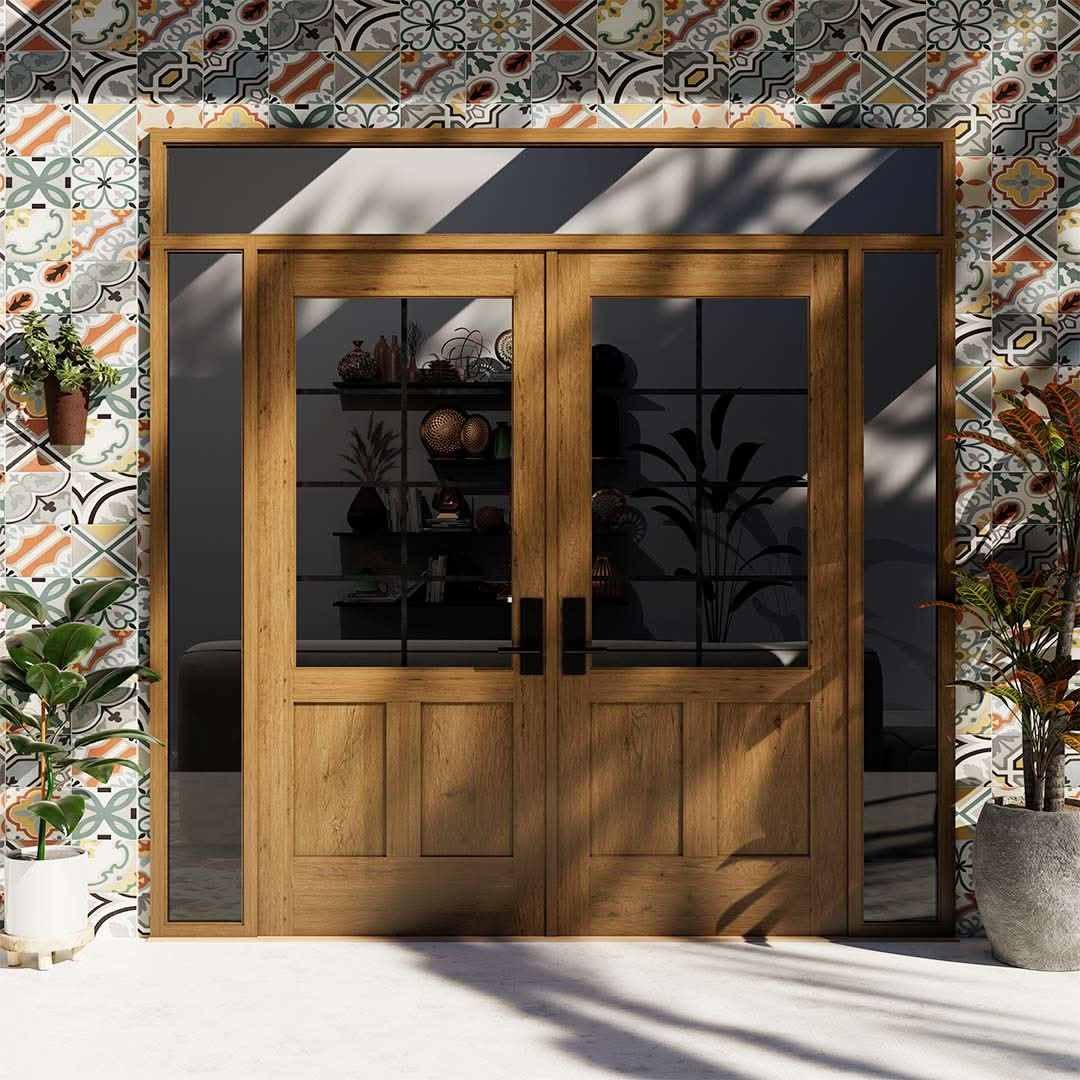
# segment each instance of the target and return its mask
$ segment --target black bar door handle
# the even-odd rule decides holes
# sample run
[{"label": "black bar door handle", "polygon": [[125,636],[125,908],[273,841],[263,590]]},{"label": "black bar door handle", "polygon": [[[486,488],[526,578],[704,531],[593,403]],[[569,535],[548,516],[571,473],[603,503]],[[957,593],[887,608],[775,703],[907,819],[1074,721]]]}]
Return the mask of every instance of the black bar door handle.
[{"label": "black bar door handle", "polygon": [[498,647],[497,653],[518,655],[520,659],[519,671],[521,675],[544,675],[544,633],[543,598],[522,598],[520,602],[519,638],[520,644],[516,647]]},{"label": "black bar door handle", "polygon": [[592,650],[588,648],[586,640],[586,601],[584,597],[567,597],[562,599],[562,648],[561,667],[563,675],[584,675],[586,671],[586,657]]}]

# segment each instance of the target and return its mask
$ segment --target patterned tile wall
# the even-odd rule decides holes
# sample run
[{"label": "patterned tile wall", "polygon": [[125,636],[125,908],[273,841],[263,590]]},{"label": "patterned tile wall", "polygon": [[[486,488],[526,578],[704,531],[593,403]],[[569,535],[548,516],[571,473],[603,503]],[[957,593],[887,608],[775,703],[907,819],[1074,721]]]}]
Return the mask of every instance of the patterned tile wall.
[{"label": "patterned tile wall", "polygon": [[[142,137],[150,127],[271,125],[285,127],[508,126],[585,127],[950,126],[959,130],[957,322],[958,408],[962,428],[993,427],[991,390],[1048,380],[1058,365],[1080,372],[1080,0],[799,0],[268,0],[7,0],[3,77],[5,334],[12,335],[29,307],[74,315],[80,328],[126,375],[97,411],[86,447],[64,456],[46,445],[42,402],[5,395],[3,486],[7,585],[35,592],[56,608],[73,582],[117,574],[139,582],[139,594],[111,629],[101,662],[147,654],[147,177]],[[146,789],[119,779],[97,790],[82,835],[92,848],[103,920],[128,933],[146,918]],[[957,725],[958,894],[962,930],[977,928],[969,876],[974,819],[989,793],[1014,788],[1018,735],[1006,717],[964,699]],[[1035,560],[1051,541],[1044,499],[1003,463],[971,448],[959,456],[958,531],[965,546],[999,527],[1019,532]],[[983,642],[964,627],[958,637],[958,663],[975,668]],[[146,700],[136,692],[105,710],[129,720],[146,717]],[[9,837],[26,827],[18,791],[3,808]],[[9,773],[26,777],[27,762],[11,761]]]}]

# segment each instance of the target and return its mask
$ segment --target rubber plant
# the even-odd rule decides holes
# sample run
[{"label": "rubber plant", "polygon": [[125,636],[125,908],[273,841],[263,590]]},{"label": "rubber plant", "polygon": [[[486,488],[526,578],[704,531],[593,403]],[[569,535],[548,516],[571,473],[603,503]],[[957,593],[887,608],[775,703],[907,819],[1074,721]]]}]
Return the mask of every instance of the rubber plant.
[{"label": "rubber plant", "polygon": [[[702,585],[706,639],[711,642],[727,641],[733,615],[751,598],[762,591],[791,584],[783,578],[755,574],[757,560],[775,556],[801,557],[802,550],[790,544],[751,545],[752,536],[746,528],[748,515],[774,504],[774,492],[805,483],[805,477],[784,474],[749,486],[744,479],[763,443],[743,441],[733,447],[724,466],[722,460],[725,420],[735,395],[719,394],[710,411],[709,428],[714,479],[703,478],[710,465],[706,458],[706,450],[693,429],[681,428],[671,432],[671,438],[688,463],[684,466],[673,454],[653,444],[635,443],[627,447],[661,461],[675,472],[679,483],[688,487],[695,497],[683,499],[660,483],[634,490],[633,497],[659,499],[652,509],[676,525],[700,559],[704,578]],[[674,571],[676,577],[695,581],[696,571],[682,566]],[[694,488],[700,474],[700,503]]]},{"label": "rubber plant", "polygon": [[80,445],[85,442],[86,424],[89,409],[107,389],[118,384],[121,378],[119,370],[101,360],[93,348],[83,343],[71,319],[63,319],[54,338],[50,337],[45,315],[30,310],[23,318],[21,336],[22,348],[11,379],[14,390],[28,396],[40,386],[44,392],[51,441],[65,445]]},{"label": "rubber plant", "polygon": [[[1056,811],[1064,809],[1066,736],[1072,728],[1073,700],[1064,677],[1072,662],[1073,635],[1080,596],[1080,395],[1070,386],[1057,380],[1042,388],[1029,384],[1024,391],[1045,410],[1037,411],[1018,393],[1000,393],[996,397],[1008,407],[997,412],[997,418],[1007,436],[1003,438],[975,431],[952,434],[951,439],[985,445],[1017,463],[1037,480],[1050,501],[1057,544],[1056,557],[1048,572],[1055,594],[1053,627],[1045,627],[1051,637],[1034,653],[1014,666],[1016,674],[997,696],[1012,701],[1029,730],[1024,730],[1025,804],[1030,809]],[[1007,599],[992,582],[1001,570],[987,568],[981,579],[990,595],[1003,602]],[[1021,632],[1021,627],[1005,627],[994,638],[1002,649]],[[975,611],[971,604],[974,595],[969,589],[962,610]],[[1043,753],[1047,756],[1044,777],[1036,772]],[[1035,731],[1041,732],[1039,748],[1031,742]],[[1042,710],[1042,716],[1025,715],[1025,710]],[[1021,671],[1028,672],[1021,684],[1017,679]],[[1010,579],[1009,589],[1020,587]]]},{"label": "rubber plant", "polygon": [[[101,783],[107,783],[117,768],[126,768],[142,774],[145,770],[128,758],[80,756],[94,746],[117,738],[149,745],[161,745],[160,741],[140,729],[119,727],[100,729],[74,738],[71,721],[74,709],[102,702],[134,677],[155,681],[160,677],[153,669],[138,664],[86,672],[83,667],[104,631],[100,626],[82,620],[103,613],[134,587],[128,582],[97,581],[81,585],[70,591],[66,603],[66,619],[49,628],[46,607],[32,594],[0,589],[0,604],[33,620],[36,626],[7,637],[8,658],[0,661],[0,681],[9,691],[0,701],[0,711],[6,721],[6,739],[16,755],[36,757],[39,769],[40,798],[26,809],[38,819],[36,859],[46,859],[46,836],[50,826],[63,836],[70,837],[83,817],[86,799],[78,792],[57,796],[58,776],[69,769],[89,776]],[[35,713],[23,712],[25,700],[37,698]]]}]

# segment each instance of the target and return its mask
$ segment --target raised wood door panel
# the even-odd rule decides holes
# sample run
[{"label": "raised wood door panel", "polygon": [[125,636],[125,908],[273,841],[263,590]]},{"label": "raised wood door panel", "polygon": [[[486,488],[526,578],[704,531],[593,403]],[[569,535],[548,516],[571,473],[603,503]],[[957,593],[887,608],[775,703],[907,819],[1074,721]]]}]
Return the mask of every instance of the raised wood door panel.
[{"label": "raised wood door panel", "polygon": [[[594,298],[788,298],[805,303],[806,561],[806,642],[790,667],[727,666],[696,644],[696,664],[657,644],[641,643],[636,649],[659,656],[622,667],[609,653],[591,655],[584,674],[561,673],[557,681],[559,826],[557,918],[558,933],[691,935],[843,932],[846,928],[846,598],[845,594],[846,326],[843,255],[784,255],[558,256],[558,342],[554,362],[558,407],[558,597],[587,599],[586,641],[593,644],[598,631],[593,582],[594,527],[589,464],[596,454],[590,402],[595,394],[591,372]],[[699,302],[697,385],[728,386],[721,373],[703,381]],[[666,602],[676,605],[680,578],[673,576]],[[613,589],[601,578],[599,597],[609,600]],[[676,392],[664,381],[660,393]]]},{"label": "raised wood door panel", "polygon": [[[491,934],[530,935],[544,932],[544,785],[545,679],[524,674],[518,656],[479,669],[468,655],[446,660],[447,649],[418,647],[408,666],[314,666],[299,653],[298,628],[298,393],[328,394],[297,380],[297,302],[309,298],[507,298],[513,302],[514,360],[512,379],[503,396],[513,421],[509,511],[512,596],[545,597],[543,549],[531,539],[545,535],[543,256],[307,252],[295,256],[264,253],[259,256],[260,548],[250,553],[260,585],[259,901],[259,934]],[[490,664],[501,642],[475,631],[476,647]],[[402,430],[418,431],[419,417],[401,396]],[[471,636],[467,616],[449,620],[447,638]],[[518,645],[520,605],[508,605],[511,645]],[[343,398],[339,409],[362,420],[366,414]],[[363,635],[341,649],[364,652]]]}]

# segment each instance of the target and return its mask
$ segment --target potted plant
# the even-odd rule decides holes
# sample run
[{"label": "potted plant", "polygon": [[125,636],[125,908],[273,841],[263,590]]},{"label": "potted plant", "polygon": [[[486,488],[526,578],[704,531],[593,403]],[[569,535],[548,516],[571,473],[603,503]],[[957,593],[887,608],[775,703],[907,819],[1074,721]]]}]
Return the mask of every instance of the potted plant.
[{"label": "potted plant", "polygon": [[1080,814],[1069,812],[1065,802],[1064,754],[1068,737],[1078,730],[1080,691],[1071,687],[1080,665],[1073,657],[1073,636],[1080,593],[1080,396],[1070,386],[1055,382],[1042,389],[1029,385],[1026,390],[1046,411],[1035,411],[1022,396],[1011,394],[998,395],[1008,407],[997,414],[1007,439],[971,431],[952,438],[980,443],[1016,462],[1039,480],[1050,501],[1056,525],[1057,555],[1044,576],[1026,582],[1002,563],[990,562],[979,575],[960,575],[956,604],[939,601],[984,627],[993,649],[987,682],[962,681],[964,685],[997,697],[1012,709],[1022,729],[1025,807],[989,801],[978,820],[974,866],[976,898],[995,956],[1015,966],[1047,970],[1080,970]]},{"label": "potted plant", "polygon": [[83,445],[85,441],[88,412],[106,388],[117,385],[121,377],[118,370],[99,359],[92,347],[83,344],[71,320],[62,320],[55,338],[50,339],[45,317],[31,310],[24,318],[21,337],[23,352],[17,359],[18,369],[12,377],[12,385],[20,393],[31,394],[39,384],[43,388],[51,443],[62,445]]},{"label": "potted plant", "polygon": [[379,493],[378,487],[386,482],[400,455],[397,433],[392,431],[371,412],[365,436],[358,427],[353,427],[350,434],[351,444],[349,450],[341,455],[348,464],[346,472],[362,484],[352,500],[347,515],[349,525],[355,533],[370,534],[385,531],[388,527],[388,510]]},{"label": "potted plant", "polygon": [[[102,613],[132,587],[128,582],[96,581],[73,588],[66,601],[67,619],[48,629],[45,606],[32,594],[0,590],[0,603],[34,620],[36,627],[7,637],[8,658],[0,661],[0,681],[8,690],[0,700],[6,738],[15,755],[36,757],[39,770],[40,798],[26,809],[38,819],[37,844],[5,855],[5,933],[21,938],[57,938],[83,930],[87,921],[87,854],[76,846],[47,844],[49,831],[70,840],[84,813],[85,797],[77,791],[61,794],[63,774],[71,770],[107,783],[117,767],[143,772],[140,766],[126,758],[84,756],[93,746],[119,738],[149,745],[161,742],[137,728],[113,727],[74,737],[70,718],[76,708],[101,702],[135,676],[157,681],[157,672],[140,665],[105,668],[89,672],[81,670],[104,631],[101,627],[81,620]],[[33,712],[24,711],[26,701],[37,699]]]}]

